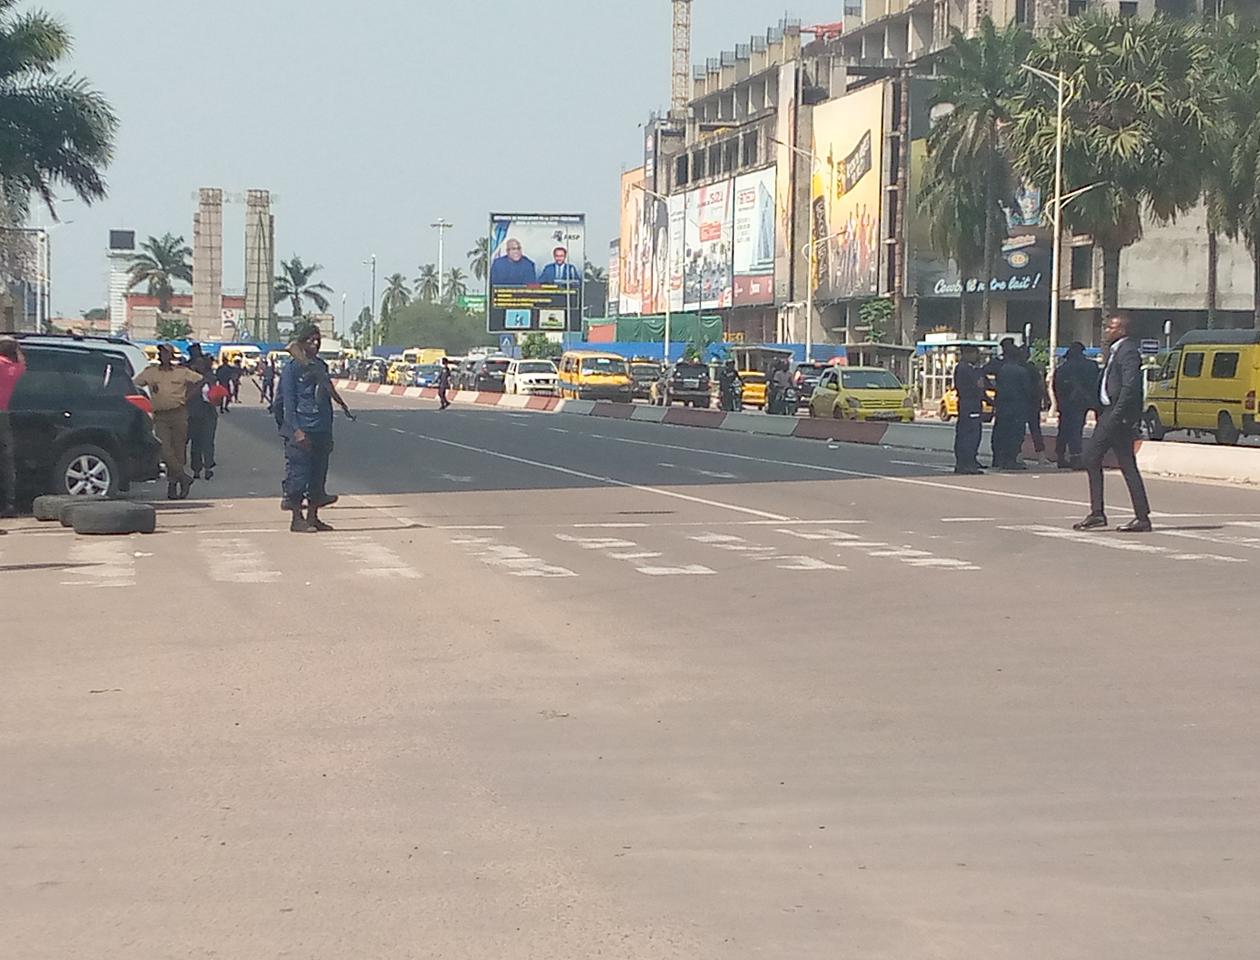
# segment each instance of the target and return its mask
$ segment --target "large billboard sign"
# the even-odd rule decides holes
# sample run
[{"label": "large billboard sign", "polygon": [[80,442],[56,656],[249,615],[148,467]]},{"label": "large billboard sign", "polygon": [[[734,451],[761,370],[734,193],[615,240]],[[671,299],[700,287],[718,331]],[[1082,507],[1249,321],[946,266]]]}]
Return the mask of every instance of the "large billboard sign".
[{"label": "large billboard sign", "polygon": [[490,226],[490,262],[487,316],[489,332],[525,333],[533,331],[562,332],[581,332],[582,317],[583,273],[585,266],[585,216],[581,214],[492,214]]},{"label": "large billboard sign", "polygon": [[813,175],[811,206],[811,234],[816,247],[815,257],[817,294],[824,299],[860,298],[879,295],[881,206],[883,187],[883,131],[885,84],[880,82],[814,108],[814,154],[825,161]]},{"label": "large billboard sign", "polygon": [[710,309],[731,307],[733,294],[732,272],[733,221],[734,215],[732,181],[727,180],[688,193],[684,234],[686,238],[686,261],[684,267],[684,309]]},{"label": "large billboard sign", "polygon": [[643,254],[647,244],[644,229],[644,207],[647,196],[642,189],[645,184],[645,173],[642,167],[621,174],[621,213],[619,253],[621,266],[620,271],[620,315],[639,315],[642,311],[645,287],[644,266],[651,260]]},{"label": "large billboard sign", "polygon": [[771,167],[736,178],[734,186],[734,220],[733,237],[734,281],[733,302],[735,306],[770,304],[774,302],[776,169]]}]

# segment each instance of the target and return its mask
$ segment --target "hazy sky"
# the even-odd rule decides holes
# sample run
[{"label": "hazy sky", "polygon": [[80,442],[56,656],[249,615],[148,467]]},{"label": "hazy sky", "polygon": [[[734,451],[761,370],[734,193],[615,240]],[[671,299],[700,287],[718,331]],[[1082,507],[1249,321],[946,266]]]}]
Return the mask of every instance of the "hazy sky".
[{"label": "hazy sky", "polygon": [[[46,0],[41,5],[66,21],[77,43],[69,68],[89,78],[110,99],[122,119],[107,200],[88,209],[77,201],[59,207],[64,224],[53,232],[53,313],[73,316],[106,302],[105,247],[109,228],[135,229],[141,237],[171,231],[191,240],[196,188],[217,185],[232,193],[262,187],[276,194],[277,258],[296,254],[324,265],[338,314],[344,291],[350,320],[367,301],[370,280],[362,261],[375,251],[381,278],[397,270],[414,279],[420,264],[436,261],[437,235],[428,225],[441,216],[457,225],[447,233],[447,264],[467,268],[466,252],[485,231],[489,210],[586,212],[589,257],[603,265],[608,241],[617,234],[618,173],[643,161],[638,123],[669,104],[670,0],[364,0],[358,4],[318,0]],[[693,0],[693,63],[731,48],[790,14],[808,23],[840,20],[844,0],[763,0]],[[243,206],[227,206],[224,218],[224,289],[243,289]]]}]

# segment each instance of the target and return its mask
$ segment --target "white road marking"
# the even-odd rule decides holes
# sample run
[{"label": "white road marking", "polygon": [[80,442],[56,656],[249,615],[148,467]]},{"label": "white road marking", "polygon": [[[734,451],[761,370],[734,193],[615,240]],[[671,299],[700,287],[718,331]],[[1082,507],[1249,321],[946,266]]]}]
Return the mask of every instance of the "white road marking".
[{"label": "white road marking", "polygon": [[646,559],[655,559],[664,555],[658,552],[643,551],[645,552],[629,552],[609,553],[608,556],[613,559],[628,561]]},{"label": "white road marking", "polygon": [[442,473],[441,477],[449,482],[465,484],[473,482],[473,477],[469,476],[461,476]]},{"label": "white road marking", "polygon": [[582,548],[589,550],[634,548],[638,545],[634,542],[622,539],[608,538],[590,538],[578,537],[565,534],[555,534],[556,539],[567,542],[576,544]]},{"label": "white road marking", "polygon": [[709,478],[731,480],[738,479],[737,475],[730,473],[717,471],[713,471],[697,468],[687,468],[692,472]]},{"label": "white road marking", "polygon": [[540,558],[529,555],[518,547],[500,544],[489,544],[485,550],[477,554],[477,558],[487,565],[507,569],[510,575],[522,577],[563,578],[578,576],[575,572],[566,568],[550,564]]},{"label": "white road marking", "polygon": [[778,569],[793,571],[846,571],[847,567],[826,562],[816,558],[805,556],[782,556],[773,559],[784,561],[776,564]]},{"label": "white road marking", "polygon": [[1116,539],[1105,533],[1080,532],[1041,525],[1013,525],[998,527],[1002,530],[1029,533],[1039,537],[1077,542],[1104,548],[1136,553],[1165,554],[1169,552],[1166,547]]},{"label": "white road marking", "polygon": [[124,588],[134,586],[136,582],[135,560],[128,543],[114,540],[86,540],[73,543],[69,552],[68,563],[84,565],[66,572],[75,579],[62,581],[61,585],[95,588]]},{"label": "white road marking", "polygon": [[266,557],[260,548],[250,540],[238,537],[226,538],[219,535],[200,539],[197,544],[198,550],[209,569],[211,579],[217,582],[243,584],[278,582],[283,577],[280,571],[269,568]]},{"label": "white road marking", "polygon": [[744,538],[735,535],[708,532],[688,537],[689,539],[699,543],[709,544],[728,543],[741,543],[745,542]]},{"label": "white road marking", "polygon": [[923,558],[932,556],[931,551],[926,551],[903,547],[898,549],[879,550],[870,552],[868,555],[873,557],[890,558]]},{"label": "white road marking", "polygon": [[925,558],[908,559],[904,562],[911,566],[976,571],[982,568],[966,561],[950,558],[929,557]]},{"label": "white road marking", "polygon": [[612,522],[608,523],[579,523],[571,525],[576,529],[632,529],[647,528],[650,524],[639,522]]},{"label": "white road marking", "polygon": [[789,529],[780,529],[776,532],[801,539],[813,541],[846,540],[861,540],[858,535],[840,531],[829,530],[807,531],[796,531]]},{"label": "white road marking", "polygon": [[712,575],[716,572],[698,563],[679,567],[636,567],[637,572],[645,575],[657,577],[670,576],[693,576]]},{"label": "white road marking", "polygon": [[563,428],[553,427],[548,427],[548,431],[566,434],[570,432],[569,430]]},{"label": "white road marking", "polygon": [[394,432],[400,434],[406,435],[406,431],[396,427],[394,428],[389,428]]},{"label": "white road marking", "polygon": [[1220,546],[1233,546],[1255,550],[1260,549],[1260,538],[1248,537],[1238,537],[1225,534],[1214,536],[1201,532],[1193,531],[1160,529],[1156,528],[1155,533],[1164,536],[1169,536],[1195,540],[1211,543]]},{"label": "white road marking", "polygon": [[950,518],[941,518],[941,523],[964,523],[987,522],[996,522],[999,518],[991,517],[954,517]]},{"label": "white road marking", "polygon": [[352,562],[358,568],[353,571],[356,576],[377,579],[400,579],[413,580],[421,578],[421,574],[402,560],[394,551],[383,545],[365,538],[338,538],[330,541],[332,548]]},{"label": "white road marking", "polygon": [[857,548],[861,549],[870,548],[880,548],[890,546],[885,542],[854,540],[854,541],[835,542],[834,546]]},{"label": "white road marking", "polygon": [[452,447],[574,477],[693,503],[781,522],[788,522],[791,518],[770,512],[686,494],[679,492],[630,482],[580,471],[446,439],[423,434],[411,434],[416,437],[438,444]]},{"label": "white road marking", "polygon": [[503,530],[505,526],[499,525],[442,525],[435,528],[439,530],[454,531],[496,531]]}]

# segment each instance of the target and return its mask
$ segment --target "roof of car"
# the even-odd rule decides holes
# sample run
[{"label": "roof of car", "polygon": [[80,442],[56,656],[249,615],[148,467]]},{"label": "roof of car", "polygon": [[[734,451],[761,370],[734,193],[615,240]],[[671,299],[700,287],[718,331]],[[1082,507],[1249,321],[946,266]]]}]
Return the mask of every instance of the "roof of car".
[{"label": "roof of car", "polygon": [[1177,345],[1210,345],[1214,344],[1231,345],[1239,345],[1260,344],[1260,330],[1252,329],[1226,329],[1222,330],[1197,330],[1189,331],[1180,338]]}]

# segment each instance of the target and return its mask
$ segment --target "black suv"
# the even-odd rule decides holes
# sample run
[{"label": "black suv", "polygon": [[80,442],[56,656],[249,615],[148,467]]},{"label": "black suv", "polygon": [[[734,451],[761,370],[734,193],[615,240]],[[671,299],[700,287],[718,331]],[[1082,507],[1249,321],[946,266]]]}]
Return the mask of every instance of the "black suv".
[{"label": "black suv", "polygon": [[154,436],[151,401],[133,384],[127,355],[84,345],[22,342],[28,370],[18,382],[9,407],[14,436],[19,494],[25,499],[48,492],[102,496],[124,492],[131,483],[155,479],[159,474],[160,444]]},{"label": "black suv", "polygon": [[652,385],[650,401],[656,405],[669,406],[676,402],[695,407],[708,408],[711,404],[711,397],[708,367],[702,361],[676,361],[664,369],[658,381]]},{"label": "black suv", "polygon": [[503,393],[505,389],[505,376],[510,362],[509,358],[502,356],[492,356],[479,359],[469,373],[467,389],[482,392],[494,392]]}]

